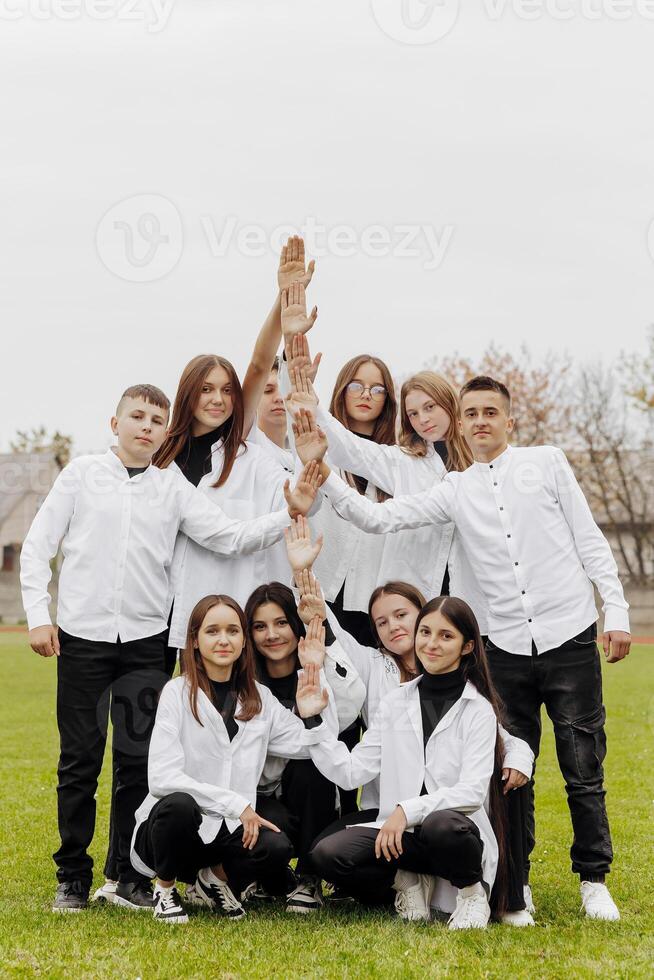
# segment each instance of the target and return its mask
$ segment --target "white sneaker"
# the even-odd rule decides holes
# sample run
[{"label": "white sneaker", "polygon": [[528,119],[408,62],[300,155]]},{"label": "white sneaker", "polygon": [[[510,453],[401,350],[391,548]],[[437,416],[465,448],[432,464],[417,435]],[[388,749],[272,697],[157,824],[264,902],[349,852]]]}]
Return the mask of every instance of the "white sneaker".
[{"label": "white sneaker", "polygon": [[321,880],[315,876],[301,875],[296,886],[287,897],[285,908],[287,912],[304,914],[319,910],[323,905],[322,889]]},{"label": "white sneaker", "polygon": [[106,879],[102,886],[95,891],[92,897],[92,901],[102,904],[103,903],[116,903],[116,891],[117,881]]},{"label": "white sneaker", "polygon": [[165,888],[160,885],[156,885],[154,893],[154,903],[153,916],[156,921],[163,922],[169,924],[186,924],[188,921],[188,917],[182,905],[177,889],[173,886]]},{"label": "white sneaker", "polygon": [[532,888],[528,884],[524,886],[524,898],[526,909],[532,916],[535,915],[536,911],[533,899]]},{"label": "white sneaker", "polygon": [[194,886],[195,891],[204,904],[217,914],[236,921],[246,916],[245,910],[232,891],[227,882],[217,878],[209,869],[201,869],[198,873]]},{"label": "white sneaker", "polygon": [[480,883],[459,889],[455,911],[451,915],[447,925],[450,930],[457,930],[477,928],[486,928],[490,917],[491,910],[483,887]]},{"label": "white sneaker", "polygon": [[535,926],[535,922],[531,913],[526,909],[506,912],[499,918],[502,924],[518,927],[522,927]]},{"label": "white sneaker", "polygon": [[431,916],[430,907],[431,898],[434,888],[434,878],[429,875],[419,874],[398,869],[394,880],[393,887],[396,892],[395,903],[395,908],[399,917],[406,921],[429,921]]},{"label": "white sneaker", "polygon": [[185,900],[186,904],[197,907],[207,907],[205,902],[196,891],[195,885],[187,885],[185,892]]},{"label": "white sneaker", "polygon": [[605,883],[581,881],[580,886],[582,901],[582,907],[588,918],[609,921],[616,921],[620,919],[620,913]]}]

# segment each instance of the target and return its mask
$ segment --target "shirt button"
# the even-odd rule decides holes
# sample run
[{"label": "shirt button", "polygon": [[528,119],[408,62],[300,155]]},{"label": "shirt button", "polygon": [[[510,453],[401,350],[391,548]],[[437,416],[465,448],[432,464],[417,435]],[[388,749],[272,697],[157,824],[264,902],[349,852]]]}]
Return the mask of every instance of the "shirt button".
[{"label": "shirt button", "polygon": [[518,566],[519,563],[517,561],[513,564],[516,566]]},{"label": "shirt button", "polygon": [[501,511],[505,510],[504,509],[503,506],[500,506],[499,509]]},{"label": "shirt button", "polygon": [[524,590],[523,589],[521,594],[524,595],[526,594],[526,591]]},{"label": "shirt button", "polygon": [[511,538],[511,534],[507,534],[507,538]]},{"label": "shirt button", "polygon": [[490,464],[490,468],[492,469],[493,468],[493,464]]},{"label": "shirt button", "polygon": [[531,623],[532,621],[532,620],[530,617],[528,620],[528,623]]},{"label": "shirt button", "polygon": [[494,482],[493,485],[496,486],[498,485],[497,482]]}]

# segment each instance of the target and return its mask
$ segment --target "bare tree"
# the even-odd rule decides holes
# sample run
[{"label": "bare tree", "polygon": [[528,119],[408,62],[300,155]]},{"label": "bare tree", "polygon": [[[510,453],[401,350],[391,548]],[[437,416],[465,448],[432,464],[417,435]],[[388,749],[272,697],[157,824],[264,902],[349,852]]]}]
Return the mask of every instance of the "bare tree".
[{"label": "bare tree", "polygon": [[643,436],[642,427],[636,424],[627,393],[623,388],[615,370],[598,363],[579,367],[574,388],[576,395],[573,416],[575,447],[569,455],[596,519],[610,537],[621,558],[626,573],[634,583],[645,584],[651,576],[654,551],[654,469],[651,445]]}]

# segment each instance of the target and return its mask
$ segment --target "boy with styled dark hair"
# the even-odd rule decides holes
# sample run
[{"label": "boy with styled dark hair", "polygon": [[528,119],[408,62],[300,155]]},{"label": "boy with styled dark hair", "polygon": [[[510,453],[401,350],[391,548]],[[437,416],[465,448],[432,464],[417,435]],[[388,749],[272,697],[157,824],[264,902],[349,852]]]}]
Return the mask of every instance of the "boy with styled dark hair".
[{"label": "boy with styled dark hair", "polygon": [[[92,860],[87,853],[95,825],[95,794],[104,752],[111,701],[115,779],[114,811],[118,838],[118,903],[135,908],[152,908],[151,887],[133,870],[129,855],[135,812],[147,794],[147,750],[159,691],[168,678],[163,668],[170,597],[169,570],[177,535],[180,530],[206,548],[235,557],[265,548],[281,538],[291,516],[307,513],[318,487],[317,465],[305,469],[293,491],[284,487],[289,509],[243,522],[229,519],[189,482],[172,469],[159,469],[150,463],[165,436],[170,404],[164,393],[152,385],[135,385],[124,391],[110,424],[118,443],[105,454],[77,457],[63,469],[32,523],[21,552],[21,584],[32,649],[43,657],[57,656],[57,718],[61,745],[58,772],[58,814],[61,845],[54,856],[59,884],[52,911],[78,911],[86,906],[92,877]],[[59,580],[57,626],[50,624],[48,587],[52,562],[61,543],[64,557]]]},{"label": "boy with styled dark hair", "polygon": [[[512,733],[525,739],[537,756],[541,737],[540,708],[544,703],[553,723],[559,764],[564,777],[574,834],[571,852],[573,872],[580,875],[582,905],[588,917],[615,921],[620,915],[604,882],[613,858],[601,768],[606,749],[600,661],[596,643],[596,613],[593,583],[603,600],[604,622],[603,647],[608,663],[624,659],[630,648],[628,609],[610,547],[599,528],[562,450],[551,446],[513,448],[507,443],[514,426],[507,387],[491,378],[477,376],[461,389],[459,424],[475,460],[464,472],[453,472],[428,491],[376,504],[354,492],[322,462],[323,491],[339,514],[370,533],[382,533],[453,521],[489,606],[488,656],[494,682],[506,708],[505,724]],[[295,420],[296,447],[301,460],[322,459],[327,447],[327,439],[304,410]],[[533,791],[530,787],[523,860],[526,906],[532,905],[528,886],[529,856],[534,844]]]}]

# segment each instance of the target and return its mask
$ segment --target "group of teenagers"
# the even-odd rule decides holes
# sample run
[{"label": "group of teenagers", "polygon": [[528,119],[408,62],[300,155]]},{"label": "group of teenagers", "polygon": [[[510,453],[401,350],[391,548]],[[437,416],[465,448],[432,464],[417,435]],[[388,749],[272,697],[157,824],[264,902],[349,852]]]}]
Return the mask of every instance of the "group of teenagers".
[{"label": "group of teenagers", "polygon": [[[314,273],[298,237],[282,248],[274,306],[260,330],[243,383],[221,355],[197,355],[183,370],[172,408],[164,392],[146,383],[125,390],[110,422],[116,442],[105,454],[76,457],[62,470],[33,521],[21,552],[21,581],[31,647],[43,657],[57,657],[57,720],[59,732],[57,889],[52,911],[81,911],[90,900],[97,785],[112,719],[112,781],[108,855],[95,900],[153,914],[160,922],[182,924],[195,904],[229,919],[243,919],[251,903],[283,901],[288,912],[312,913],[327,901],[387,905],[406,921],[445,920],[451,929],[485,928],[491,919],[513,926],[533,926],[536,912],[528,874],[535,840],[533,771],[541,737],[541,705],[551,719],[573,827],[572,872],[580,876],[581,908],[589,918],[615,920],[620,915],[605,883],[613,859],[602,772],[606,748],[594,585],[604,605],[603,649],[609,663],[624,659],[630,648],[628,610],[613,557],[562,451],[550,446],[512,448],[511,394],[500,380],[472,377],[459,392],[438,374],[423,370],[403,383],[398,401],[389,367],[376,356],[360,354],[341,367],[330,401],[320,401],[314,388],[321,355],[312,358],[307,339],[318,309],[307,312],[306,293]],[[54,561],[61,548],[56,625],[51,622],[48,590]]]}]

